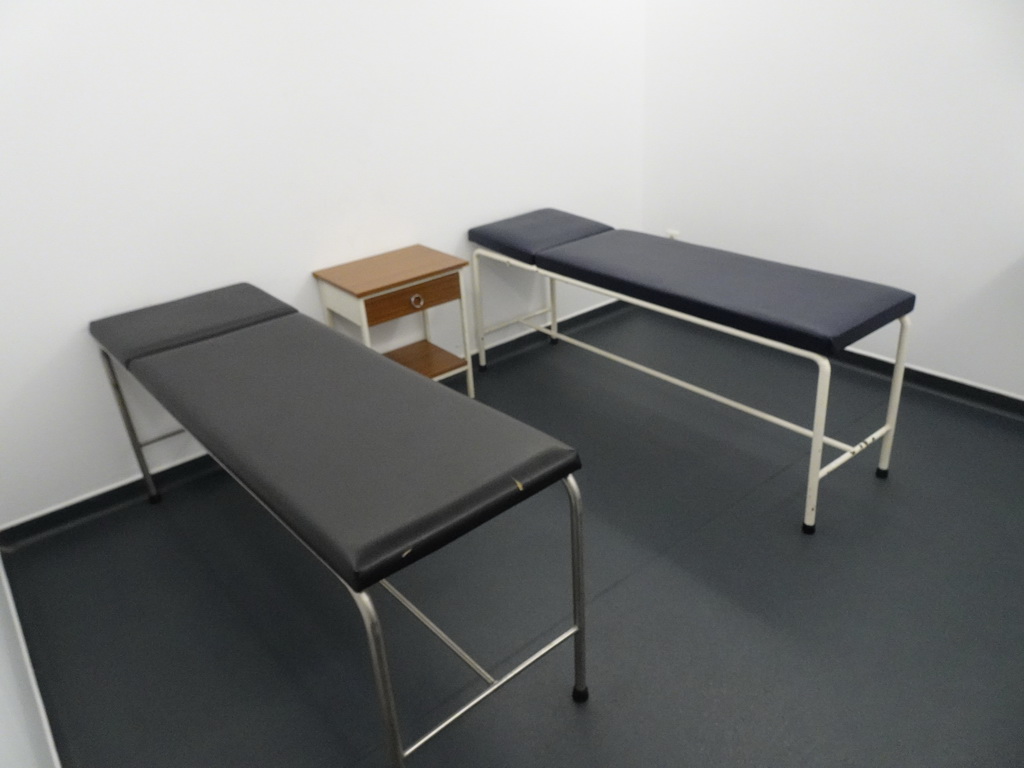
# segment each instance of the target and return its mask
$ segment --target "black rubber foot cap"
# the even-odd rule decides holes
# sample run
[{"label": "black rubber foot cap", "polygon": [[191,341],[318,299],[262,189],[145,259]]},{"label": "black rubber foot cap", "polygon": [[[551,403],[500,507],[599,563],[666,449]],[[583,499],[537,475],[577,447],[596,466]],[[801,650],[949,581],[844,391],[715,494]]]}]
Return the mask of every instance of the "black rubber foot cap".
[{"label": "black rubber foot cap", "polygon": [[149,504],[158,504],[162,499],[162,497],[159,493],[148,497]]},{"label": "black rubber foot cap", "polygon": [[551,344],[555,344],[558,342],[558,338],[550,337],[549,340]]},{"label": "black rubber foot cap", "polygon": [[815,534],[815,526],[806,524],[807,523],[802,523],[802,531],[804,534],[811,535]]},{"label": "black rubber foot cap", "polygon": [[586,688],[579,690],[574,688],[572,693],[572,697],[575,702],[580,703],[587,701],[589,697],[589,690]]},{"label": "black rubber foot cap", "polygon": [[879,478],[884,479],[888,478],[889,474],[889,469],[876,468],[875,475]]},{"label": "black rubber foot cap", "polygon": [[486,371],[487,367],[488,366],[484,365],[478,364],[477,368],[479,372],[483,372]]}]

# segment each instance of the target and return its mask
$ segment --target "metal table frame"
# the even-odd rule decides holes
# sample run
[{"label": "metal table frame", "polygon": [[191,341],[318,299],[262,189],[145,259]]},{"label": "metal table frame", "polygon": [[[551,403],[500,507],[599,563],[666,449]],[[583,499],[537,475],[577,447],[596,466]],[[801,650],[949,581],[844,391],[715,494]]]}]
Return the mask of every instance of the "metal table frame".
[{"label": "metal table frame", "polygon": [[[398,768],[404,767],[406,758],[447,727],[517,675],[570,638],[574,640],[574,676],[573,699],[578,702],[586,701],[589,695],[586,680],[585,655],[585,609],[583,564],[582,501],[578,485],[572,473],[562,479],[570,504],[570,529],[572,600],[573,621],[571,626],[504,675],[496,679],[403,595],[386,579],[377,582],[392,595],[468,666],[486,682],[486,688],[435,727],[407,746],[403,743],[380,618],[374,603],[366,589],[357,592],[251,489],[214,455],[209,453],[216,462],[342,583],[359,609],[367,636],[377,694],[387,736],[387,747],[392,763]],[[139,439],[110,354],[101,347],[101,357],[151,502],[159,502],[160,496],[143,452],[145,447],[184,431],[177,429],[145,441]]]},{"label": "metal table frame", "polygon": [[[482,370],[486,367],[486,336],[498,330],[517,324],[581,348],[806,437],[811,441],[802,531],[811,535],[815,531],[819,484],[820,480],[882,438],[881,454],[876,474],[884,479],[888,474],[903,382],[910,322],[907,315],[898,318],[900,328],[885,423],[855,445],[825,435],[832,365],[826,356],[696,317],[546,270],[487,248],[478,247],[472,253],[471,264],[474,292],[474,314],[479,364]],[[610,298],[809,360],[816,364],[818,372],[813,422],[810,428],[794,423],[566,335],[558,330],[556,287],[558,283],[577,286]],[[483,303],[481,287],[481,258],[534,273],[548,281],[548,301],[545,307],[488,327],[483,324]],[[822,466],[822,455],[825,444],[843,452],[827,465]],[[533,320],[547,315],[546,326]]]}]

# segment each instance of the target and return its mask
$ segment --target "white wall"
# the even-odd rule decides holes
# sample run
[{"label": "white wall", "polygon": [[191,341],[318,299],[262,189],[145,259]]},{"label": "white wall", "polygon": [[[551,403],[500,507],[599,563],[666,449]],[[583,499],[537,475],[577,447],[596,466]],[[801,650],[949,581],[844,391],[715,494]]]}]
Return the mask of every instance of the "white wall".
[{"label": "white wall", "polygon": [[[648,118],[646,131],[645,226],[654,233],[678,228],[683,239],[897,285],[919,294],[910,344],[910,364],[1024,399],[1024,84],[1024,3],[1014,0],[839,0],[820,4],[801,0],[651,0],[648,5]],[[856,348],[892,358],[895,335],[882,331]]]},{"label": "white wall", "polygon": [[[0,526],[122,482],[136,472],[86,327],[92,318],[240,280],[250,281],[319,316],[311,270],[416,242],[465,256],[468,226],[550,204],[627,227],[677,228],[686,239],[897,284],[919,293],[910,363],[1024,398],[1021,334],[1024,300],[1024,6],[1016,0],[840,0],[826,4],[794,0],[647,0],[530,0],[501,4],[454,0],[347,3],[203,0],[160,4],[111,0],[6,0],[0,7],[0,322],[5,330],[0,387]],[[45,740],[29,715],[0,718],[0,765],[43,766]],[[7,614],[0,610],[0,711],[22,711],[30,701]],[[538,298],[530,282],[492,271],[509,292],[505,305]],[[161,411],[132,390],[145,431],[163,426]],[[182,439],[154,453],[157,466],[189,456],[195,447]],[[871,338],[862,348],[885,355],[889,349]],[[453,324],[438,330],[458,342]]]},{"label": "white wall", "polygon": [[[418,242],[468,257],[468,227],[549,204],[640,224],[643,16],[630,0],[529,0],[500,4],[462,0],[358,2],[209,0],[159,3],[112,0],[17,0],[0,3],[0,314],[4,335],[0,388],[0,526],[117,484],[137,473],[86,325],[90,319],[238,281],[250,281],[319,318],[311,270]],[[40,733],[23,733],[16,721],[4,717],[0,730],[0,764],[28,767]],[[195,452],[189,439],[177,438],[151,454],[157,467]],[[167,419],[134,388],[143,430],[153,434]],[[540,300],[531,284],[498,275],[519,299]],[[458,344],[457,326],[443,317],[433,328],[447,343]],[[29,701],[19,677],[10,702]],[[9,641],[3,648],[15,670],[20,661]]]},{"label": "white wall", "polygon": [[[621,0],[519,3],[505,7],[454,0],[430,4],[401,0],[372,4],[186,2],[173,4],[41,0],[0,5],[0,256],[6,277],[0,288],[0,319],[6,332],[0,390],[0,525],[121,482],[135,471],[85,325],[91,318],[239,280],[249,280],[319,316],[310,270],[415,242],[467,255],[466,227],[549,203],[625,226],[680,229],[683,238],[901,285],[918,293],[911,364],[1024,397],[1024,364],[1019,346],[1009,343],[1024,321],[1024,45],[1024,6],[1014,0],[914,0],[813,4],[795,0],[651,1],[645,8]],[[153,452],[156,465],[180,459],[196,449],[183,439]],[[534,292],[531,283],[493,273],[510,291],[507,307]],[[163,416],[135,391],[146,430],[162,427]],[[885,354],[889,348],[871,339],[862,348]],[[457,344],[457,330],[442,323],[440,331]]]},{"label": "white wall", "polygon": [[[117,0],[39,1],[7,6],[0,27],[0,243],[5,277],[0,290],[5,335],[0,424],[3,497],[0,525],[123,480],[136,472],[86,324],[93,318],[241,280],[250,281],[320,318],[311,270],[417,242],[466,256],[466,228],[542,205],[558,205],[617,220],[640,220],[642,18],[627,0],[488,3],[391,1],[378,3],[232,2],[130,3]],[[153,453],[158,466],[195,450],[185,439]],[[143,428],[161,426],[160,411],[143,405]],[[441,337],[459,340],[454,312]],[[613,93],[622,109],[606,109]]]}]

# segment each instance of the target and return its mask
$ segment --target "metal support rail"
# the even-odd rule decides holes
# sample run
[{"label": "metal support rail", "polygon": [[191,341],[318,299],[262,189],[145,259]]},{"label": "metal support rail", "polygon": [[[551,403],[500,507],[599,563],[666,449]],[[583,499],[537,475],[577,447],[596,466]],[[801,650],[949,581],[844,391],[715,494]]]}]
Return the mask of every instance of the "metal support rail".
[{"label": "metal support rail", "polygon": [[404,750],[404,755],[408,756],[446,728],[467,712],[534,663],[571,637],[576,636],[579,631],[579,627],[573,626],[519,664],[505,675],[495,681],[471,700],[427,733]]},{"label": "metal support rail", "polygon": [[489,684],[495,683],[495,678],[442,630],[387,580],[383,579],[379,582],[395,599],[436,636],[468,666]]},{"label": "metal support rail", "polygon": [[144,444],[140,441],[136,430],[111,358],[106,350],[101,349],[100,354],[112,390],[137,463],[140,469],[147,491],[148,498],[152,502],[157,502],[160,498],[143,452]]},{"label": "metal support rail", "polygon": [[394,767],[403,768],[407,757],[527,668],[571,637],[575,639],[573,700],[581,702],[588,698],[585,663],[585,609],[583,567],[582,502],[577,483],[571,473],[562,480],[570,499],[570,538],[572,575],[573,625],[497,680],[478,664],[445,633],[386,580],[379,582],[466,663],[490,683],[485,689],[408,747],[404,747],[381,623],[374,602],[366,591],[356,591],[265,502],[214,455],[213,459],[346,588],[359,610],[366,631],[378,700],[387,735],[387,749]]},{"label": "metal support rail", "polygon": [[[819,481],[879,439],[884,437],[876,475],[887,477],[904,375],[910,322],[907,316],[898,318],[900,327],[885,424],[859,443],[852,445],[826,435],[825,431],[831,376],[831,362],[823,355],[769,339],[545,270],[486,248],[477,248],[472,252],[471,265],[474,288],[474,310],[477,332],[477,353],[481,369],[486,367],[486,334],[517,323],[555,339],[559,339],[694,393],[811,439],[802,531],[814,533]],[[818,366],[814,414],[811,428],[804,427],[623,357],[566,335],[558,331],[556,305],[556,286],[559,282],[572,285],[610,298],[812,361]],[[535,274],[548,280],[548,306],[491,327],[484,327],[480,273],[481,257]],[[822,468],[822,454],[825,444],[844,453]],[[527,321],[542,314],[548,314],[548,327]]]},{"label": "metal support rail", "polygon": [[824,467],[820,471],[819,477],[824,477],[857,455],[880,438],[887,435],[892,431],[889,425],[884,425],[862,441],[856,446],[851,448]]},{"label": "metal support rail", "polygon": [[[495,325],[486,328],[483,333],[487,334],[492,333],[510,326],[519,324],[528,319],[544,314],[549,314],[549,307],[545,307],[518,318],[499,323]],[[548,332],[546,328],[544,332]]]},{"label": "metal support rail", "polygon": [[[387,735],[387,751],[395,768],[403,768],[407,757],[528,667],[570,638],[574,638],[574,676],[573,699],[580,703],[588,698],[585,657],[585,609],[583,564],[582,503],[579,487],[571,473],[562,479],[570,504],[570,548],[573,625],[497,680],[389,582],[385,579],[378,582],[464,662],[489,684],[484,690],[407,748],[403,744],[382,627],[374,602],[366,590],[357,591],[283,519],[254,491],[215,455],[208,454],[313,557],[345,587],[359,610],[365,629],[379,704]],[[101,348],[101,356],[130,441],[151,498],[155,502],[159,496],[142,449],[146,445],[186,431],[182,429],[154,438],[144,443],[140,441],[109,354]]]},{"label": "metal support rail", "polygon": [[[576,346],[656,378],[740,411],[749,414],[806,437],[813,437],[812,430],[706,389],[665,373],[561,333],[551,333],[547,328],[523,321],[514,321],[526,326],[538,332],[563,341],[571,345]],[[854,451],[855,447],[836,439],[824,435],[823,442],[830,446],[846,452]]]}]

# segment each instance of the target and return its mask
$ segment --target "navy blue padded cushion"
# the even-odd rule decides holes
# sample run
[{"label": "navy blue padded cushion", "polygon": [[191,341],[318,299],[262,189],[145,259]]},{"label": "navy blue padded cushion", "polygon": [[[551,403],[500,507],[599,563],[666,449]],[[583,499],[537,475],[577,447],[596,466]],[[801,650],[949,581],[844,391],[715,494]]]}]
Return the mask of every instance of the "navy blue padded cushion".
[{"label": "navy blue padded cushion", "polygon": [[468,235],[470,241],[533,265],[538,253],[562,244],[611,230],[610,226],[588,219],[551,208],[546,208],[470,229]]},{"label": "navy blue padded cushion", "polygon": [[246,282],[234,285],[94,321],[90,325],[90,332],[107,351],[127,367],[137,358],[235,330],[239,328],[296,312],[294,308]]},{"label": "navy blue padded cushion", "polygon": [[912,293],[878,284],[626,230],[616,230],[553,247],[537,256],[537,265],[542,269],[713,322],[824,355],[832,355],[862,337],[913,310],[915,298]]},{"label": "navy blue padded cushion", "polygon": [[575,450],[535,429],[403,367],[304,315],[293,314],[136,360],[131,371],[159,402],[270,510],[354,589],[363,589],[438,548],[577,469],[581,465]]}]

